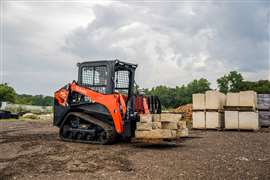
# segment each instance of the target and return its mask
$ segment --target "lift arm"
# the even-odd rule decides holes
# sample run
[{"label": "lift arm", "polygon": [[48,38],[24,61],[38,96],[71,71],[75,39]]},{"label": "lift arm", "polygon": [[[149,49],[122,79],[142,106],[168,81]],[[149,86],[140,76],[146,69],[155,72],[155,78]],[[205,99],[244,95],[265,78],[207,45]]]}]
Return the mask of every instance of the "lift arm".
[{"label": "lift arm", "polygon": [[[114,123],[115,128],[117,133],[122,134],[124,130],[123,127],[123,120],[126,114],[126,105],[122,95],[117,93],[111,94],[102,94],[92,90],[91,89],[79,86],[74,82],[70,84],[69,85],[70,91],[76,92],[83,95],[87,97],[91,100],[92,103],[98,103],[105,106],[107,108],[111,115]],[[56,100],[57,100],[60,105],[65,106],[67,105],[68,94],[68,90],[66,89],[61,89],[55,93]]]}]

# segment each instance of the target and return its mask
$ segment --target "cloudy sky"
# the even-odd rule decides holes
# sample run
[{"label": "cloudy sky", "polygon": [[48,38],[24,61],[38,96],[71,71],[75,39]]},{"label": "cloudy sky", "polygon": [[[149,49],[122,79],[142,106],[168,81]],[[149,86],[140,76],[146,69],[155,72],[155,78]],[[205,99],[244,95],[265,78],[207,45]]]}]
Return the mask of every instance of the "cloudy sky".
[{"label": "cloudy sky", "polygon": [[194,1],[190,2],[184,1],[105,1],[33,1],[7,1],[1,0],[1,82],[6,82],[13,86],[18,93],[41,94],[51,95],[56,89],[77,78],[77,72],[76,63],[88,60],[111,59],[116,59],[139,64],[136,74],[136,82],[142,87],[149,88],[161,84],[169,86],[181,85],[194,79],[203,77],[209,79],[214,89],[216,86],[215,79],[232,70],[236,70],[242,73],[246,80],[270,79],[269,66],[270,4],[266,1],[224,1],[217,3],[213,1]]}]

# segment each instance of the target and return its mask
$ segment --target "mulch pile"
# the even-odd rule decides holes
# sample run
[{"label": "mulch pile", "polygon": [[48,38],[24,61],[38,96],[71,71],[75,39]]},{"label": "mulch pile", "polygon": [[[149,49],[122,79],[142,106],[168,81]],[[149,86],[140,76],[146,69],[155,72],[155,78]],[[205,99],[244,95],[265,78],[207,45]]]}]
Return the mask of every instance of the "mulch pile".
[{"label": "mulch pile", "polygon": [[187,105],[182,105],[175,109],[174,108],[174,112],[178,113],[182,113],[183,115],[183,119],[188,120],[192,120],[192,104],[185,104]]}]

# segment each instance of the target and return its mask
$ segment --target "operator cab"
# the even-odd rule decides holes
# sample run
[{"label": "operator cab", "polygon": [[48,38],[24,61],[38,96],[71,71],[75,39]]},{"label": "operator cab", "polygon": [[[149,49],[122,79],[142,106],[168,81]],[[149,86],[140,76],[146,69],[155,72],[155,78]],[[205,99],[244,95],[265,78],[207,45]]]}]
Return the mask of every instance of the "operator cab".
[{"label": "operator cab", "polygon": [[78,63],[79,72],[78,77],[78,83],[80,86],[87,87],[97,92],[105,94],[120,93],[129,97],[133,94],[134,79],[135,71],[138,65],[123,62],[118,60],[112,60],[110,61],[91,61],[80,63]]}]

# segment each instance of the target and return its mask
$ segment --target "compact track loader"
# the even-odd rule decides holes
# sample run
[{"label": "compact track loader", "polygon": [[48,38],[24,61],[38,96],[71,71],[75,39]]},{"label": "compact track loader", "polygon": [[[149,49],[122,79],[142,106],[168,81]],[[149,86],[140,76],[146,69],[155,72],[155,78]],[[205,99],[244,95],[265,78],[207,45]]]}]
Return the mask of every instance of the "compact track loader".
[{"label": "compact track loader", "polygon": [[54,111],[54,125],[59,127],[59,135],[62,140],[79,142],[103,144],[110,144],[118,140],[131,140],[131,138],[135,136],[136,124],[139,121],[142,114],[161,114],[161,104],[159,98],[156,96],[146,96],[140,93],[135,93],[134,86],[134,78],[137,65],[123,62],[118,60],[112,60],[110,61],[94,61],[78,63],[78,82],[74,81],[55,92]]}]

